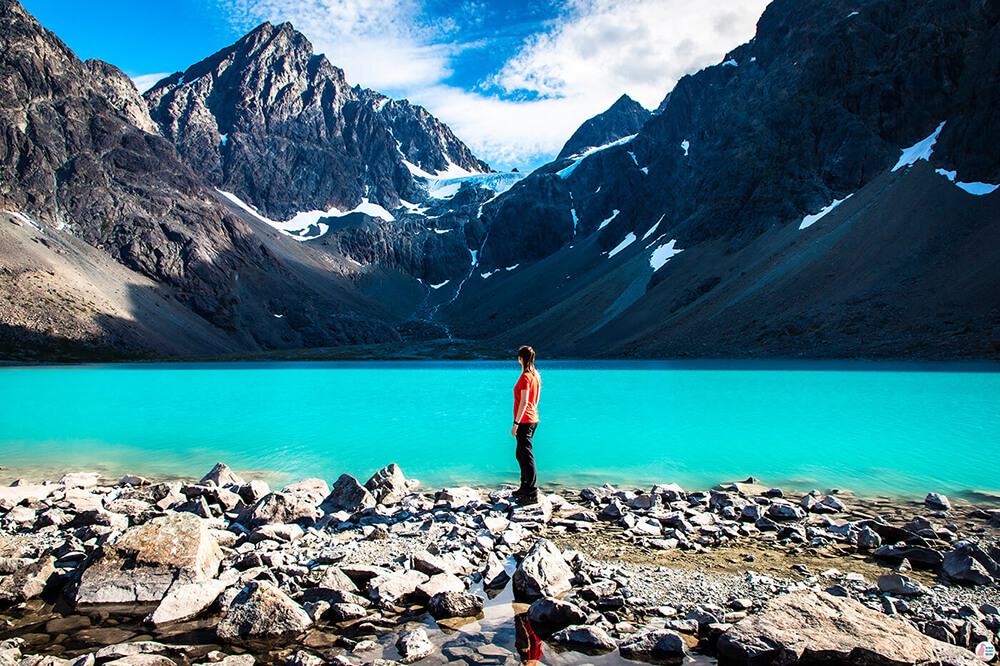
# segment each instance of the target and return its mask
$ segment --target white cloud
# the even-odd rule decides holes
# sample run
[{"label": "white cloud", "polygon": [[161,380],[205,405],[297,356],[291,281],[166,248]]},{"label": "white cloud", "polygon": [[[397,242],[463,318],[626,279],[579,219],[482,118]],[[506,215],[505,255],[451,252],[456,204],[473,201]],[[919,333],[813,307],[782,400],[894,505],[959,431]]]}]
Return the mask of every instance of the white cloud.
[{"label": "white cloud", "polygon": [[[454,3],[451,16],[440,16],[441,2],[432,7],[429,0],[218,0],[226,5],[230,20],[244,31],[267,19],[273,23],[289,21],[312,41],[315,48],[344,70],[349,81],[420,104],[449,125],[479,156],[497,168],[536,166],[554,156],[580,123],[608,107],[625,92],[648,108],[655,108],[680,77],[720,61],[725,53],[754,35],[755,23],[769,0],[720,0],[709,4],[684,0],[566,0],[556,20],[546,23],[546,32],[529,35],[498,71],[483,72],[479,91],[461,89],[446,83],[471,36],[464,33],[471,20],[484,11],[476,2]],[[526,92],[530,102],[502,98]],[[481,40],[484,32],[477,30],[475,39]],[[509,27],[498,24],[496,34]]]},{"label": "white cloud", "polygon": [[720,61],[725,53],[753,36],[756,22],[769,0],[730,0],[726,2],[703,3],[686,0],[569,0],[566,19],[549,32],[531,37],[521,51],[511,58],[494,80],[506,90],[527,90],[546,96],[592,99],[597,97],[614,98],[624,92],[649,108],[655,108],[680,77]]},{"label": "white cloud", "polygon": [[152,74],[147,74],[131,77],[132,81],[138,90],[140,94],[145,92],[148,90],[160,80],[169,75],[169,73],[154,73]]}]

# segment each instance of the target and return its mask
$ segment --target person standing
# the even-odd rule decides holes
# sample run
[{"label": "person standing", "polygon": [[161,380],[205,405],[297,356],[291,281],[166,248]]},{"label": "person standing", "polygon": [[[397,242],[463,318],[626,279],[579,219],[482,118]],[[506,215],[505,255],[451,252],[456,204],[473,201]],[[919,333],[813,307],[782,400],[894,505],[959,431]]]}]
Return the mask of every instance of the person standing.
[{"label": "person standing", "polygon": [[532,446],[532,439],[539,420],[537,407],[540,393],[541,379],[535,365],[535,351],[529,346],[522,346],[517,353],[522,372],[514,388],[514,423],[511,433],[516,439],[516,458],[519,464],[521,480],[519,489],[513,494],[518,504],[532,504],[537,502],[537,478]]}]

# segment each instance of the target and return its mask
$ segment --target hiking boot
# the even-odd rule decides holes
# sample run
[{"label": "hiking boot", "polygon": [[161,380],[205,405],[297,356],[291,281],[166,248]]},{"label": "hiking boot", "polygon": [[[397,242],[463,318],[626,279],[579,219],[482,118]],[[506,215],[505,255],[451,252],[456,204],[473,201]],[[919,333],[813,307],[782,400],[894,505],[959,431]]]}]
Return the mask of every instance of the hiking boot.
[{"label": "hiking boot", "polygon": [[538,503],[538,497],[537,493],[532,493],[530,494],[514,495],[517,505],[530,505]]}]

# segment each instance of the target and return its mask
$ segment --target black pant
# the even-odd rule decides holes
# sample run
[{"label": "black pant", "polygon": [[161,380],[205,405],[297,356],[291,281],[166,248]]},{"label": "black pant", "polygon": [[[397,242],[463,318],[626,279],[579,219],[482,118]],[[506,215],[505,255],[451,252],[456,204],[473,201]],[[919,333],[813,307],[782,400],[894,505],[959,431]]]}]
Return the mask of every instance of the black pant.
[{"label": "black pant", "polygon": [[538,494],[536,486],[537,480],[536,471],[532,447],[532,438],[538,424],[537,423],[518,423],[516,433],[516,458],[520,466],[521,480],[519,494],[528,495]]}]

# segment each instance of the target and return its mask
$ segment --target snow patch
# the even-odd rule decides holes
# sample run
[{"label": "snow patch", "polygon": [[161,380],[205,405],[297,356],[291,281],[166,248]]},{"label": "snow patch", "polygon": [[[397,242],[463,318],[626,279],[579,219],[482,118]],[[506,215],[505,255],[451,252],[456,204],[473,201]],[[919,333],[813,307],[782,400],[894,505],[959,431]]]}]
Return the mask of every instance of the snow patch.
[{"label": "snow patch", "polygon": [[451,229],[433,229],[434,233],[439,234],[443,234],[448,233],[452,231]]},{"label": "snow patch", "polygon": [[689,154],[690,142],[686,139],[681,142],[681,147],[684,152],[684,156],[687,157]]},{"label": "snow patch", "polygon": [[854,11],[849,14],[848,14],[846,18],[850,18],[859,14],[859,12],[858,11]]},{"label": "snow patch", "polygon": [[677,239],[673,239],[665,244],[660,246],[654,250],[650,259],[650,265],[654,271],[658,271],[664,265],[673,257],[684,250],[676,248]]},{"label": "snow patch", "polygon": [[641,240],[645,240],[649,237],[655,232],[659,225],[665,217],[665,213],[642,237]]},{"label": "snow patch", "polygon": [[757,58],[755,57],[751,57],[749,60],[750,63],[752,63],[756,62]]},{"label": "snow patch", "polygon": [[634,134],[601,146],[589,148],[580,153],[575,154],[568,159],[574,160],[572,164],[557,172],[556,175],[564,179],[570,176],[577,166],[590,156],[616,146],[624,145],[631,142],[638,134]]},{"label": "snow patch", "polygon": [[630,151],[626,153],[630,156],[636,167],[639,167],[639,165],[636,157],[634,153]]},{"label": "snow patch", "polygon": [[835,200],[815,214],[805,216],[799,226],[799,230],[805,229],[812,225],[832,211],[843,202],[850,198],[854,194],[852,194],[842,199]]},{"label": "snow patch", "polygon": [[722,66],[727,66],[738,67],[738,62],[731,58],[730,59],[722,63]]},{"label": "snow patch", "polygon": [[637,240],[636,235],[631,231],[619,244],[608,253],[608,258],[610,259],[625,249]]},{"label": "snow patch", "polygon": [[35,222],[31,218],[24,214],[16,211],[4,211],[9,215],[14,218],[36,229],[37,230],[41,231],[41,227]]},{"label": "snow patch", "polygon": [[957,181],[957,171],[947,171],[943,169],[937,169],[935,172],[945,177],[961,189],[972,195],[979,196],[990,194],[1000,188],[1000,185],[996,185],[982,182],[965,182]]},{"label": "snow patch", "polygon": [[648,175],[649,168],[648,167],[644,167],[639,170],[645,175]]},{"label": "snow patch", "polygon": [[499,272],[499,269],[483,273],[479,273],[483,279],[487,279],[493,275]]},{"label": "snow patch", "polygon": [[226,134],[221,134],[220,137],[220,142],[222,146],[226,146],[228,141],[228,133]]},{"label": "snow patch", "polygon": [[282,314],[273,314],[274,317],[278,319],[281,319],[285,316]]},{"label": "snow patch", "polygon": [[506,267],[504,270],[508,272],[512,271],[519,267],[519,263],[512,266]]},{"label": "snow patch", "polygon": [[599,225],[598,230],[605,228],[612,221],[617,217],[620,212],[617,208],[612,212],[611,216],[606,219]]},{"label": "snow patch", "polygon": [[890,171],[894,172],[905,166],[910,166],[921,160],[929,160],[933,153],[933,148],[939,135],[946,123],[946,121],[940,123],[936,130],[929,136],[908,148],[902,149],[902,154],[898,162]]},{"label": "snow patch", "polygon": [[356,212],[360,212],[389,221],[396,219],[387,210],[380,205],[363,198],[360,205],[349,211],[342,211],[334,206],[325,212],[319,210],[300,212],[287,221],[277,221],[267,218],[259,213],[255,208],[243,201],[235,194],[216,189],[217,192],[241,209],[284,234],[298,241],[303,241],[315,239],[327,233],[330,226],[319,221],[327,217],[337,217]]},{"label": "snow patch", "polygon": [[429,288],[436,290],[441,288],[448,284],[451,280],[446,280],[444,282],[437,284],[429,285],[428,284]]}]

